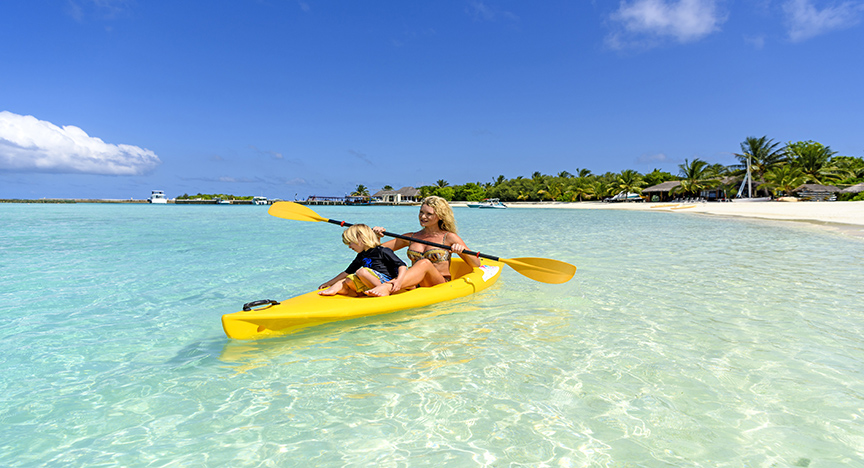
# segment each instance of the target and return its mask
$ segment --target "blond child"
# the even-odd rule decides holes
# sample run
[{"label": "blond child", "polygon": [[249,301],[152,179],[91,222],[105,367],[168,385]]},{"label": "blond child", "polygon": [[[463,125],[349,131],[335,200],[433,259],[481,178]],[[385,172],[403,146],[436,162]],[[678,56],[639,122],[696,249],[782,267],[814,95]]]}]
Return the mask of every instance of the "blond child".
[{"label": "blond child", "polygon": [[[398,290],[398,286],[401,282],[401,278],[407,270],[406,264],[389,248],[381,246],[379,238],[368,225],[358,224],[346,229],[342,235],[342,241],[358,254],[345,271],[320,286],[319,294],[323,296],[342,295],[357,296],[364,295],[387,296],[390,292]],[[377,287],[387,282],[391,285],[390,289]],[[376,287],[374,295],[366,293]]]}]

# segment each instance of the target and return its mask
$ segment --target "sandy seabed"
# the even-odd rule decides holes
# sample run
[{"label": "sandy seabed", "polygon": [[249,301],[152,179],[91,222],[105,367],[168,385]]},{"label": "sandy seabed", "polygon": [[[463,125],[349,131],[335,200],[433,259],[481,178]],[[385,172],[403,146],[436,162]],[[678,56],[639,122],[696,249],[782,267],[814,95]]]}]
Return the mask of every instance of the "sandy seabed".
[{"label": "sandy seabed", "polygon": [[[656,203],[634,202],[611,203],[597,202],[510,202],[506,203],[509,208],[552,208],[575,209],[628,210],[662,212],[668,212],[742,217],[780,220],[809,222],[840,230],[851,235],[864,236],[864,201],[844,202],[793,202],[768,201],[764,202],[713,202],[691,203]],[[454,206],[466,206],[466,203],[453,203]]]}]

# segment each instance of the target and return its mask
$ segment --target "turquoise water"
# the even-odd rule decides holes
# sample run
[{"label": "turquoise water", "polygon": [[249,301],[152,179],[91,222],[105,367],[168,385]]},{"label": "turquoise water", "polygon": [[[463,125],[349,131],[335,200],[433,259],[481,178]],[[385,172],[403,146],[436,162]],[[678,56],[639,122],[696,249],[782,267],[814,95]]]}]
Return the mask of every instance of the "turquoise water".
[{"label": "turquoise water", "polygon": [[[507,268],[496,286],[476,296],[436,306],[325,326],[293,336],[253,342],[233,342],[224,337],[219,318],[254,299],[283,299],[313,288],[338,273],[354,256],[341,242],[338,226],[273,219],[256,206],[46,205],[0,205],[0,466],[435,466],[623,466],[642,467],[685,466],[864,466],[864,241],[806,224],[695,216],[691,214],[543,209],[475,210],[456,208],[461,234],[472,249],[507,258],[530,256],[560,259],[579,266],[575,279],[561,286],[537,283]],[[320,207],[315,210],[328,218],[382,225],[397,233],[416,229],[416,208]]]}]

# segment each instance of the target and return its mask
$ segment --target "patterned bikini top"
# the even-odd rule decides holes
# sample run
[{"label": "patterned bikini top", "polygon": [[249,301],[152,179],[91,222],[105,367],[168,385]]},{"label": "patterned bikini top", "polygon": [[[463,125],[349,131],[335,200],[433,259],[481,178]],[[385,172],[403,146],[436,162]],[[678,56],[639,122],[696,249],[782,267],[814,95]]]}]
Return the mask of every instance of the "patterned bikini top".
[{"label": "patterned bikini top", "polygon": [[[422,259],[427,259],[433,264],[438,263],[449,262],[451,257],[451,252],[448,250],[440,248],[431,248],[422,252],[409,249],[407,251],[407,255],[413,266],[413,264]],[[447,234],[445,233],[444,238],[442,238],[442,245],[446,239]]]}]

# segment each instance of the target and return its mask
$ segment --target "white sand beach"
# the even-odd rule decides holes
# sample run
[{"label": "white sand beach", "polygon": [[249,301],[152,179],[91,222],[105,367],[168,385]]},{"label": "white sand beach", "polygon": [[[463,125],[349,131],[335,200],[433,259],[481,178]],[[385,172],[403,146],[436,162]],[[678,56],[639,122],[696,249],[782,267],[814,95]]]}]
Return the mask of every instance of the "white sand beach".
[{"label": "white sand beach", "polygon": [[[620,203],[586,202],[569,203],[565,202],[507,202],[509,208],[554,208],[579,209],[630,210],[700,214],[811,222],[819,224],[824,223],[834,225],[847,225],[846,227],[834,226],[853,233],[860,232],[864,235],[864,201],[846,202],[791,202],[770,201],[766,202],[733,202],[677,203]],[[457,202],[454,206],[465,205]]]}]

